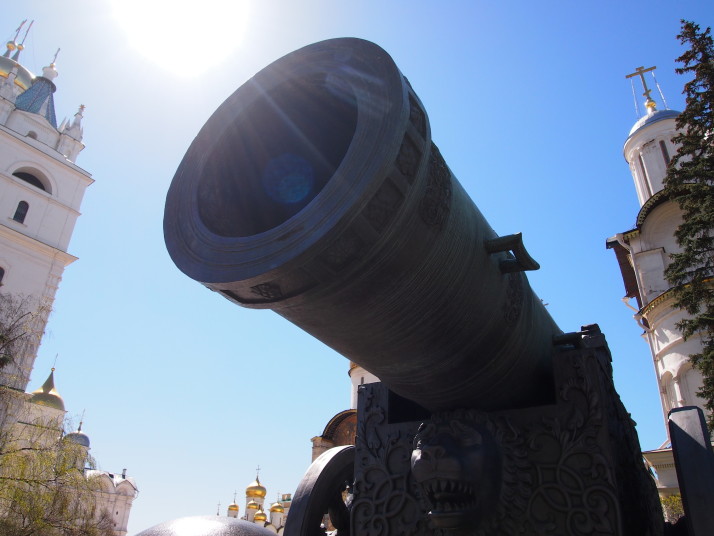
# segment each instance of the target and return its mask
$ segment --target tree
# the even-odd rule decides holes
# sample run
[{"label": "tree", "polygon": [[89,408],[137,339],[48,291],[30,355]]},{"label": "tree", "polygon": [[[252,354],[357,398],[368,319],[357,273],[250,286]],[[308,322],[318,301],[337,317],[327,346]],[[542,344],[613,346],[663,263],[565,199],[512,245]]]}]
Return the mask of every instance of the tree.
[{"label": "tree", "polygon": [[703,373],[703,386],[698,393],[703,398],[710,413],[710,425],[714,424],[714,288],[712,278],[714,274],[714,165],[714,46],[709,28],[703,31],[693,22],[682,20],[681,32],[677,37],[688,49],[676,60],[683,66],[676,69],[677,74],[693,74],[693,79],[685,84],[686,108],[677,118],[678,134],[672,139],[680,147],[670,163],[664,185],[682,209],[683,221],[675,233],[681,252],[670,255],[671,261],[664,274],[673,289],[676,307],[685,310],[689,316],[677,324],[685,339],[698,333],[702,338],[702,350],[690,356],[693,366]]},{"label": "tree", "polygon": [[684,516],[684,512],[681,495],[679,494],[665,496],[660,498],[666,520],[673,524],[677,522],[680,518]]},{"label": "tree", "polygon": [[84,468],[86,463],[92,463],[85,447],[60,437],[52,422],[46,428],[40,423],[34,423],[31,437],[26,433],[19,438],[6,441],[0,452],[0,534],[7,536],[113,536],[111,514],[99,509],[97,498],[100,491],[100,484],[98,480],[86,478]]},{"label": "tree", "polygon": [[56,409],[52,411],[30,402],[27,395],[16,386],[25,384],[24,359],[37,349],[46,313],[45,308],[34,306],[32,300],[0,293],[0,412],[0,534],[4,536],[113,536],[111,515],[99,508],[100,481],[85,477],[85,465],[94,465],[86,447],[64,438],[63,422],[64,412]]}]

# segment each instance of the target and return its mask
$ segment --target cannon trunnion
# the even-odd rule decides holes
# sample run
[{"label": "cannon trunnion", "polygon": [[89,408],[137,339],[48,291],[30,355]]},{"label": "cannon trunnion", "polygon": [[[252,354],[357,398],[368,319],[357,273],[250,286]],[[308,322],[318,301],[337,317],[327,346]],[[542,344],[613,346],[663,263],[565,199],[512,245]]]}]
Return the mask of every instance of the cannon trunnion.
[{"label": "cannon trunnion", "polygon": [[460,185],[432,141],[428,116],[415,92],[384,49],[366,41],[351,38],[323,41],[293,52],[269,65],[231,95],[203,126],[181,162],[167,195],[164,223],[165,243],[174,262],[185,274],[243,307],[272,309],[382,380],[360,390],[356,446],[318,457],[298,489],[286,528],[286,536],[320,535],[320,515],[329,511],[340,536],[454,533],[479,535],[514,534],[660,535],[662,522],[655,488],[641,462],[636,432],[612,385],[609,349],[596,326],[564,336],[531,289],[523,272],[539,267],[526,251],[519,235],[497,236]]}]

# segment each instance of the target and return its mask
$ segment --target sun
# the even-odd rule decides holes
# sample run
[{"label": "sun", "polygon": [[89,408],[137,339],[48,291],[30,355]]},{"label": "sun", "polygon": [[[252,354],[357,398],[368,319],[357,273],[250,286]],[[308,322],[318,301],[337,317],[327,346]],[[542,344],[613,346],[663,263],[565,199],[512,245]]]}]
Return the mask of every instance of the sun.
[{"label": "sun", "polygon": [[201,73],[225,60],[235,48],[239,46],[243,38],[249,13],[248,0],[112,0],[113,15],[128,37],[130,44],[146,57],[160,66],[175,73],[190,76]]}]

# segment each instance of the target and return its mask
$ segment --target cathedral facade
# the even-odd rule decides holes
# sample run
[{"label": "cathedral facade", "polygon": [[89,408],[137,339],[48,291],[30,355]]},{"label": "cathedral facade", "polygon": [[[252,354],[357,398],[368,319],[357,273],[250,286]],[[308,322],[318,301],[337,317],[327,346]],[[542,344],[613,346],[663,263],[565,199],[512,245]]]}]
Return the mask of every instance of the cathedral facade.
[{"label": "cathedral facade", "polygon": [[[22,330],[27,335],[0,372],[0,432],[11,438],[26,442],[41,429],[43,442],[66,440],[77,444],[87,455],[90,447],[89,438],[80,429],[62,438],[66,412],[63,399],[56,390],[53,370],[43,385],[31,393],[26,392],[40,343],[64,269],[77,259],[68,249],[85,191],[94,182],[90,174],[75,163],[84,146],[82,122],[84,107],[80,106],[72,119],[63,121],[58,125],[54,106],[55,79],[58,75],[54,59],[37,77],[19,61],[24,45],[18,39],[24,21],[0,58],[0,291],[3,309],[2,323],[23,321]],[[137,494],[137,484],[123,472],[119,474],[83,469],[87,478],[96,478],[100,485],[95,497],[100,510],[110,515],[116,536],[125,536],[131,505]]]}]

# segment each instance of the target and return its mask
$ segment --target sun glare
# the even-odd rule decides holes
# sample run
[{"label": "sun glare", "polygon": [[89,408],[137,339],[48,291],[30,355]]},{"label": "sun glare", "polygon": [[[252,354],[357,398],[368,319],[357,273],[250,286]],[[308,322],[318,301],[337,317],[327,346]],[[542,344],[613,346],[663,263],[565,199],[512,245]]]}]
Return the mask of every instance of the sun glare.
[{"label": "sun glare", "polygon": [[188,76],[198,74],[222,62],[242,41],[249,12],[247,0],[174,0],[170,2],[165,0],[112,0],[113,13],[115,18],[126,33],[131,45],[147,58],[170,71]]}]

